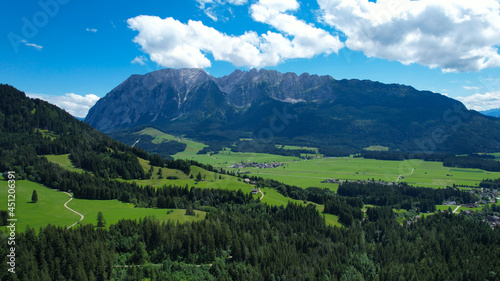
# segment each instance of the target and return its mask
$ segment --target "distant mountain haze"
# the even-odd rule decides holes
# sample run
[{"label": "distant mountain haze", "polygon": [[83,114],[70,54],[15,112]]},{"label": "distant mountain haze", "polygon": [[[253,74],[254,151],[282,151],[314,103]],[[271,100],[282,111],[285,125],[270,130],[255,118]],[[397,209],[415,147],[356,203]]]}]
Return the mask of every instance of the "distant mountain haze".
[{"label": "distant mountain haze", "polygon": [[429,91],[419,91],[409,86],[382,83],[365,80],[336,80],[332,77],[306,74],[282,73],[272,70],[235,71],[229,75],[218,78],[211,76],[201,69],[165,69],[142,75],[133,75],[97,102],[90,110],[85,121],[97,129],[107,133],[148,124],[171,133],[184,134],[200,140],[234,141],[243,138],[260,139],[265,142],[290,143],[318,146],[347,147],[359,150],[372,145],[386,146],[393,150],[416,151],[442,151],[458,153],[494,151],[500,147],[500,124],[498,120],[467,109],[461,102]]},{"label": "distant mountain haze", "polygon": [[489,116],[500,118],[500,109],[489,109],[491,110],[481,111],[482,114]]}]

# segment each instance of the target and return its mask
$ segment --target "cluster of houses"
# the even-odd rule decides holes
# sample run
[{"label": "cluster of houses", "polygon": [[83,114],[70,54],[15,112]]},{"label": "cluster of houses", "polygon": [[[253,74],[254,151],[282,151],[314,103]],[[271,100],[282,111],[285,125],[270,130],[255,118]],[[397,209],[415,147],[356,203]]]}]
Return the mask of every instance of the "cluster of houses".
[{"label": "cluster of houses", "polygon": [[284,163],[273,162],[269,163],[265,163],[249,162],[242,162],[240,163],[236,163],[231,166],[228,167],[231,168],[245,168],[254,167],[262,169],[273,168],[284,166]]},{"label": "cluster of houses", "polygon": [[393,185],[397,185],[397,183],[391,182],[386,182],[379,180],[380,181],[362,180],[352,180],[354,181],[349,180],[331,179],[326,179],[320,182],[323,183],[331,183],[335,184],[350,183],[356,183],[360,184],[375,183],[382,184],[391,186]]},{"label": "cluster of houses", "polygon": [[250,178],[245,178],[244,181],[246,183],[254,185],[256,184],[256,182],[249,179]]},{"label": "cluster of houses", "polygon": [[406,221],[406,224],[409,225],[415,222],[421,218],[420,215],[416,215],[416,216]]},{"label": "cluster of houses", "polygon": [[498,189],[494,189],[482,188],[481,189],[476,191],[480,196],[481,198],[481,202],[479,203],[486,204],[491,203],[495,203],[496,198],[499,198],[499,193]]},{"label": "cluster of houses", "polygon": [[486,222],[493,228],[500,226],[500,217],[498,216],[487,216],[486,218]]}]

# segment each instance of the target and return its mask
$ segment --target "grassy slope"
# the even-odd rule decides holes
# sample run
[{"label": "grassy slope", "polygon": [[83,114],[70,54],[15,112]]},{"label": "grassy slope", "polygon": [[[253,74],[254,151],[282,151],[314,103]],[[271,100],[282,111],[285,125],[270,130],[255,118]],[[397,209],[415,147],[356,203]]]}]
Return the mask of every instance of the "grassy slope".
[{"label": "grassy slope", "polygon": [[69,158],[69,154],[63,154],[61,155],[43,155],[51,162],[56,163],[60,165],[64,168],[69,170],[75,172],[83,173],[85,171],[74,166]]},{"label": "grassy slope", "polygon": [[178,153],[173,157],[179,159],[192,159],[202,163],[208,164],[226,169],[235,163],[248,162],[268,163],[273,162],[280,162],[287,163],[299,160],[299,158],[293,157],[276,155],[260,153],[244,153],[236,152],[227,151],[212,155],[206,154],[192,154],[187,157],[181,157],[187,154]]},{"label": "grassy slope", "polygon": [[152,128],[146,128],[133,134],[144,135],[149,135],[156,138],[156,139],[152,141],[155,143],[160,143],[164,141],[176,140],[177,139],[176,137],[162,132],[156,129]]},{"label": "grassy slope", "polygon": [[[311,204],[315,205],[317,210],[324,216],[327,224],[333,226],[342,226],[338,221],[338,216],[333,215],[329,214],[323,214],[324,206],[310,202],[306,202],[285,197],[274,189],[268,188],[261,189],[264,194],[264,199],[263,197],[262,202],[269,205],[284,206],[290,202],[296,203],[302,205]],[[262,196],[259,192],[258,197]]]},{"label": "grassy slope", "polygon": [[[18,220],[17,225],[17,231],[24,231],[28,225],[33,228],[38,229],[42,226],[50,224],[60,226],[69,226],[81,218],[62,206],[70,199],[68,195],[26,180],[16,181],[16,206],[15,213]],[[123,203],[116,200],[93,200],[73,199],[67,206],[71,208],[85,216],[82,224],[96,224],[97,212],[102,211],[108,225],[116,223],[121,219],[137,219],[149,216],[154,216],[163,221],[167,221],[168,219],[175,220],[180,222],[191,221],[204,218],[206,214],[200,211],[195,211],[199,214],[199,218],[190,216],[185,216],[185,210],[173,210],[172,214],[166,215],[168,209],[158,209],[136,208],[131,204]],[[5,188],[5,192],[0,192],[0,209],[7,209],[7,193]],[[39,200],[36,204],[30,203],[33,190],[37,191]],[[7,186],[7,182],[2,180],[0,184]],[[7,227],[1,227],[4,231]]]},{"label": "grassy slope", "polygon": [[174,156],[177,159],[191,159],[196,155],[196,153],[208,145],[180,137],[178,137],[165,133],[153,128],[146,128],[134,134],[143,135],[149,135],[155,138],[152,142],[156,144],[173,140],[186,144],[187,146],[185,151],[178,153]]},{"label": "grassy slope", "polygon": [[[36,229],[48,224],[57,225],[70,225],[79,220],[79,216],[64,208],[64,203],[68,201],[69,196],[61,192],[47,188],[36,183],[24,180],[16,181],[16,206],[15,213],[18,220],[16,225],[17,231],[24,231],[27,225]],[[0,209],[7,210],[7,190],[6,192],[7,181],[0,181],[3,192],[0,192]],[[38,203],[30,203],[33,190],[36,190],[38,195]],[[5,229],[5,226],[0,229]]]}]

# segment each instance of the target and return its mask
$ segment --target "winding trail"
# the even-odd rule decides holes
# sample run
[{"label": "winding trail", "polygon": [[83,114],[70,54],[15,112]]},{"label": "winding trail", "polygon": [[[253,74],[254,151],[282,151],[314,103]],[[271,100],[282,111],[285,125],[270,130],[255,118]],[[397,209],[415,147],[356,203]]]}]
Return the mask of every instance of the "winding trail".
[{"label": "winding trail", "polygon": [[264,198],[264,194],[261,190],[260,187],[258,190],[262,195],[259,200],[260,201]]},{"label": "winding trail", "polygon": [[412,173],[406,174],[400,174],[398,177],[396,181],[396,183],[400,180],[402,176],[408,175],[412,175],[415,169],[414,167],[411,172]]},{"label": "winding trail", "polygon": [[66,194],[71,198],[64,204],[64,206],[65,208],[78,215],[82,218],[81,219],[70,226],[66,228],[69,229],[79,223],[84,219],[84,217],[83,215],[68,207],[67,204],[73,199],[72,195],[66,192],[62,192]]}]

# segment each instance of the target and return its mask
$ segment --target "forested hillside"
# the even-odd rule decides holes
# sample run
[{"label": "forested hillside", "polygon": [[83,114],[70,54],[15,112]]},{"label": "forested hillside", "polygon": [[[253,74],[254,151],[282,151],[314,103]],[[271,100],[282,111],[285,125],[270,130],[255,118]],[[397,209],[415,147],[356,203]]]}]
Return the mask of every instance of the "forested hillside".
[{"label": "forested hillside", "polygon": [[15,170],[20,177],[36,181],[41,181],[38,174],[41,170],[40,166],[48,163],[38,156],[50,154],[70,154],[75,166],[96,174],[104,178],[114,178],[121,177],[125,179],[144,178],[145,174],[136,157],[150,157],[147,153],[139,149],[126,146],[97,131],[85,123],[76,119],[66,112],[42,100],[26,98],[25,94],[8,85],[0,85],[0,171]]},{"label": "forested hillside", "polygon": [[[213,210],[204,221],[180,225],[171,223],[161,224],[153,219],[146,219],[139,221],[122,221],[106,230],[83,227],[73,230],[50,227],[43,228],[38,235],[29,230],[18,236],[19,280],[141,280],[145,278],[152,280],[399,280],[497,280],[500,269],[500,234],[498,230],[494,231],[486,224],[468,217],[449,214],[438,214],[402,227],[394,221],[391,209],[377,208],[369,209],[369,219],[348,228],[334,228],[326,226],[323,219],[312,205],[305,207],[292,204],[286,207],[270,207],[256,203],[240,205],[228,204]],[[8,280],[12,276],[6,271],[7,264],[3,261],[0,267],[1,280]],[[4,258],[7,254],[5,247],[1,247],[1,254]],[[145,265],[136,267],[130,265]]]},{"label": "forested hillside", "polygon": [[[279,194],[297,200],[285,206],[272,206],[264,204],[248,192],[198,187],[166,185],[159,186],[139,185],[126,179],[146,179],[150,176],[139,163],[138,156],[156,166],[177,169],[188,175],[193,164],[232,178],[233,173],[191,161],[181,160],[168,160],[119,143],[72,117],[67,113],[43,101],[30,99],[12,87],[0,85],[0,172],[14,170],[19,177],[44,184],[48,187],[73,192],[74,197],[94,200],[115,199],[142,207],[164,209],[183,208],[188,215],[195,209],[207,212],[205,220],[183,223],[165,222],[149,217],[137,221],[125,220],[109,226],[78,225],[71,229],[49,226],[38,229],[16,230],[16,274],[8,272],[7,256],[11,251],[8,245],[8,234],[0,232],[0,280],[288,280],[497,280],[500,275],[500,231],[483,222],[483,216],[499,211],[496,205],[473,217],[440,212],[418,220],[397,220],[393,208],[404,208],[425,211],[444,200],[455,200],[466,203],[476,200],[472,194],[454,189],[424,189],[402,185],[389,188],[381,184],[346,184],[340,186],[338,194],[330,190],[313,187],[305,189],[269,179],[250,177],[256,188],[274,188]],[[75,166],[87,171],[81,173],[69,171],[47,160],[46,154],[69,154]],[[326,224],[326,214],[335,214],[343,227],[333,227]],[[498,181],[486,181],[481,184],[486,187],[497,186]],[[3,210],[0,215],[3,225],[8,217]],[[323,204],[325,215],[317,210]],[[366,202],[375,206],[365,207]]]}]

